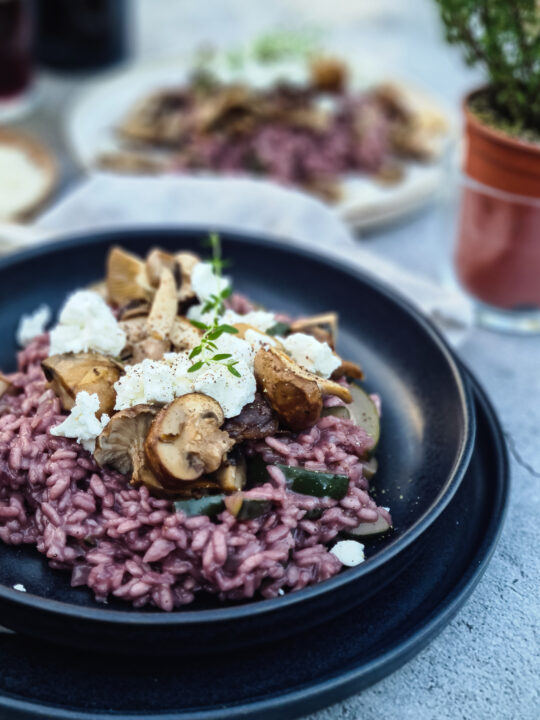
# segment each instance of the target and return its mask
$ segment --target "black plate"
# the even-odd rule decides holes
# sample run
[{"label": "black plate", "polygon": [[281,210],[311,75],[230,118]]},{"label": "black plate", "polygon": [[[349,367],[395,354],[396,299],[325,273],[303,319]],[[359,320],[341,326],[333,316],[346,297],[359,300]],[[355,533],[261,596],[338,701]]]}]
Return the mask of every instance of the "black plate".
[{"label": "black plate", "polygon": [[286,720],[330,704],[364,688],[392,672],[421,650],[452,618],[480,580],[495,547],[503,523],[508,493],[508,464],[502,432],[493,411],[483,392],[476,386],[478,430],[475,451],[463,483],[447,509],[421,539],[414,563],[394,583],[346,616],[321,625],[316,632],[309,631],[266,647],[190,660],[149,658],[114,660],[106,656],[66,650],[14,635],[0,637],[0,706],[3,718],[27,718],[84,720],[112,715],[119,720],[189,720],[229,720],[248,718]]},{"label": "black plate", "polygon": [[[396,532],[369,546],[368,561],[324,583],[281,598],[222,607],[214,599],[200,599],[192,608],[168,614],[154,611],[137,612],[118,601],[105,606],[97,604],[88,590],[69,588],[69,574],[49,570],[43,558],[30,548],[13,548],[0,544],[0,607],[3,624],[21,631],[70,644],[130,652],[194,652],[236,646],[266,637],[277,637],[341,612],[389,581],[404,564],[398,563],[390,573],[389,560],[409,547],[437,518],[459,486],[473,449],[474,415],[470,393],[449,350],[430,324],[398,297],[358,271],[305,250],[279,247],[273,241],[223,232],[224,255],[232,261],[235,287],[267,306],[301,315],[332,309],[340,313],[339,351],[346,357],[359,361],[366,370],[368,389],[383,395],[382,435],[377,454],[381,466],[375,484],[380,504],[391,506]],[[45,301],[57,310],[68,292],[102,277],[106,252],[115,242],[143,255],[154,244],[173,249],[183,247],[200,250],[206,230],[132,231],[91,235],[37,249],[0,261],[0,290],[2,297],[0,367],[7,371],[13,366],[15,349],[13,339],[19,317]],[[23,583],[29,592],[23,594],[12,589],[14,583]]]}]

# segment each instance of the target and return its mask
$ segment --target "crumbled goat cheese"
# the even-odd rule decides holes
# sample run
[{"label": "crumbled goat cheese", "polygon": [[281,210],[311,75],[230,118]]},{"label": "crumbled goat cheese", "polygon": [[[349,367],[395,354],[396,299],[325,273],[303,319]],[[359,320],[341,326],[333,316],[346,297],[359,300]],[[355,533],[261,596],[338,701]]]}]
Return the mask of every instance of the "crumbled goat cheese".
[{"label": "crumbled goat cheese", "polygon": [[18,584],[13,585],[13,589],[14,589],[21,592],[26,592],[26,589],[24,585],[20,583],[16,583]]},{"label": "crumbled goat cheese", "polygon": [[344,565],[348,567],[353,567],[358,565],[365,561],[364,550],[364,545],[354,540],[344,540],[336,543],[330,551]]},{"label": "crumbled goat cheese", "polygon": [[51,318],[51,310],[47,305],[43,304],[32,313],[28,315],[23,315],[20,320],[16,333],[16,340],[20,346],[26,346],[36,337],[42,334],[45,330],[46,325],[48,324]]},{"label": "crumbled goat cheese", "polygon": [[137,364],[126,366],[124,375],[115,383],[116,397],[115,410],[121,410],[139,404],[153,403],[168,404],[175,398],[174,374],[170,365],[166,362],[159,360],[152,360],[148,358]]},{"label": "crumbled goat cheese", "polygon": [[252,329],[248,329],[245,333],[244,337],[245,341],[249,343],[253,349],[255,353],[262,347],[276,346],[278,342],[269,336]]},{"label": "crumbled goat cheese", "polygon": [[111,310],[103,298],[93,291],[85,290],[79,290],[69,297],[63,307],[59,316],[59,324],[50,332],[50,355],[71,352],[81,352],[94,351],[107,355],[118,356],[126,343],[126,334],[119,325]]},{"label": "crumbled goat cheese", "polygon": [[110,419],[108,415],[104,413],[99,420],[96,415],[99,409],[100,404],[99,397],[97,393],[90,394],[86,391],[82,391],[77,394],[75,404],[70,413],[62,423],[52,428],[49,432],[53,435],[76,439],[86,449],[91,452],[95,446],[95,440],[108,423]]},{"label": "crumbled goat cheese", "polygon": [[216,342],[217,348],[215,353],[230,353],[232,361],[238,361],[236,368],[241,377],[234,376],[225,365],[217,363],[204,364],[197,372],[188,372],[194,361],[189,359],[188,352],[176,353],[167,353],[162,360],[156,361],[145,359],[141,363],[126,367],[126,373],[114,385],[117,394],[115,409],[120,410],[141,403],[169,403],[175,398],[191,392],[199,392],[215,399],[222,407],[225,417],[233,417],[239,414],[243,406],[254,400],[256,387],[253,371],[254,351],[249,343],[230,334],[223,334]]},{"label": "crumbled goat cheese", "polygon": [[225,277],[216,275],[212,264],[208,262],[199,262],[194,267],[191,274],[191,285],[193,290],[199,299],[204,303],[211,295],[216,294],[230,287],[231,283],[229,279]]},{"label": "crumbled goat cheese", "polygon": [[291,358],[304,368],[325,378],[329,378],[334,370],[336,370],[341,364],[340,358],[333,352],[328,343],[319,341],[311,335],[300,333],[294,333],[284,338],[278,338]]},{"label": "crumbled goat cheese", "polygon": [[[276,317],[274,313],[263,311],[252,311],[242,315],[232,310],[228,309],[220,318],[220,323],[235,325],[240,323],[250,325],[262,332],[266,332],[270,328],[276,324]],[[213,320],[213,312],[202,313],[203,304],[192,305],[188,310],[187,315],[188,319],[211,324]]]},{"label": "crumbled goat cheese", "polygon": [[205,366],[199,371],[195,373],[194,390],[214,398],[220,405],[226,418],[234,417],[239,414],[244,406],[255,399],[256,383],[252,369],[241,359],[235,367],[241,377],[233,376],[225,365],[215,364]]}]

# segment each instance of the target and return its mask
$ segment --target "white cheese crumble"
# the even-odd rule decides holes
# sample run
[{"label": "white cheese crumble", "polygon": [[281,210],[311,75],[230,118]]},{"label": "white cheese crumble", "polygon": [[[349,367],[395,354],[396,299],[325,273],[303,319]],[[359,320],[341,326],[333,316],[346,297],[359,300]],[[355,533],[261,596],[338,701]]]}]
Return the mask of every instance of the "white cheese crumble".
[{"label": "white cheese crumble", "polygon": [[26,590],[25,586],[21,583],[16,583],[18,584],[13,585],[13,589],[14,589],[21,592],[26,592]]},{"label": "white cheese crumble", "polygon": [[253,349],[255,353],[262,347],[275,346],[277,345],[277,342],[271,337],[267,335],[251,329],[248,329],[245,333],[244,337],[245,341],[249,343]]},{"label": "white cheese crumble", "polygon": [[354,567],[365,561],[364,549],[364,545],[354,540],[344,540],[336,543],[330,551],[344,565],[348,567]]},{"label": "white cheese crumble", "polygon": [[91,452],[95,446],[95,440],[108,423],[110,419],[108,415],[104,413],[99,420],[96,415],[99,409],[100,404],[99,397],[97,393],[90,394],[86,391],[82,391],[77,394],[75,404],[70,413],[62,423],[52,428],[49,432],[53,435],[76,439],[86,449]]},{"label": "white cheese crumble", "polygon": [[[243,324],[247,324],[252,326],[261,332],[265,332],[270,328],[275,325],[277,321],[274,313],[263,311],[251,311],[243,315],[229,309],[227,309],[219,320],[221,324],[225,323],[230,325]],[[211,324],[214,316],[212,312],[202,313],[203,304],[192,305],[188,310],[187,315],[188,319],[203,322],[207,324]]]},{"label": "white cheese crumble", "polygon": [[50,355],[72,352],[83,352],[94,351],[107,355],[118,356],[126,343],[126,334],[119,325],[111,310],[103,298],[93,291],[85,290],[79,290],[68,298],[59,315],[59,324],[50,332]]},{"label": "white cheese crumble", "polygon": [[327,342],[321,342],[312,336],[304,333],[294,333],[284,338],[280,337],[278,338],[291,358],[307,370],[325,378],[329,378],[333,372],[341,365],[341,360],[332,350]]},{"label": "white cheese crumble", "polygon": [[22,315],[16,333],[16,340],[20,346],[26,346],[36,337],[42,334],[45,330],[46,325],[48,324],[51,318],[51,310],[47,305],[42,304],[33,313],[26,315]]},{"label": "white cheese crumble", "polygon": [[169,403],[176,398],[191,392],[199,392],[215,399],[222,407],[225,417],[229,418],[239,414],[243,407],[254,400],[256,387],[253,371],[254,350],[249,343],[230,334],[224,334],[216,342],[217,348],[214,354],[227,353],[232,355],[231,360],[238,361],[236,368],[241,377],[236,377],[224,365],[217,363],[206,364],[196,372],[188,372],[194,361],[189,359],[187,352],[177,353],[167,353],[162,360],[154,361],[147,359],[138,364],[126,367],[126,373],[114,385],[117,394],[115,409],[120,410],[141,403]]},{"label": "white cheese crumble", "polygon": [[215,274],[212,264],[208,262],[199,262],[194,267],[191,274],[191,287],[199,299],[204,303],[205,300],[209,299],[211,295],[216,294],[230,287],[231,283],[227,277],[219,276]]}]

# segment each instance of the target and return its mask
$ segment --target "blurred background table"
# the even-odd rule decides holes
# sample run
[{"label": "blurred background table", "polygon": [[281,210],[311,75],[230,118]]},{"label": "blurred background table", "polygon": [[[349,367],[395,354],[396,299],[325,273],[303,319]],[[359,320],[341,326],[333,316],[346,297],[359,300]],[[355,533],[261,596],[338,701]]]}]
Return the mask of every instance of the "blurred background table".
[{"label": "blurred background table", "polygon": [[[540,417],[540,338],[496,334],[476,328],[460,350],[460,355],[485,386],[501,418],[511,453],[513,487],[508,519],[496,554],[474,595],[452,623],[427,649],[396,673],[367,690],[317,714],[312,719],[357,718],[364,720],[445,720],[483,718],[532,720],[540,717],[539,586],[540,449],[537,440]],[[189,52],[204,40],[220,46],[239,44],[269,28],[310,23],[318,25],[347,52],[359,50],[430,90],[458,109],[460,98],[482,78],[464,66],[458,52],[445,45],[434,2],[427,0],[332,0],[275,0],[271,3],[256,3],[239,0],[205,0],[195,3],[181,3],[174,0],[133,0],[133,58],[144,59]],[[404,266],[435,278],[441,253],[441,209],[433,204],[398,226],[385,227],[362,238],[370,249]],[[83,176],[65,144],[61,122],[67,107],[89,78],[43,74],[40,80],[41,102],[33,115],[15,125],[32,133],[53,149],[60,163],[59,199]]]}]

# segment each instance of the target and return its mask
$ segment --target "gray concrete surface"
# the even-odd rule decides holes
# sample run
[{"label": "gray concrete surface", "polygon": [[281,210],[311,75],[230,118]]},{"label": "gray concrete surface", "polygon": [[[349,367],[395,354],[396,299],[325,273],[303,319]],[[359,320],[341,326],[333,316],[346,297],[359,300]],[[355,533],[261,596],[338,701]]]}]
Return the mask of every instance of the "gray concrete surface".
[{"label": "gray concrete surface", "polygon": [[[399,671],[368,690],[311,716],[310,720],[488,720],[536,720],[540,715],[539,595],[540,577],[540,449],[538,438],[540,415],[540,338],[501,335],[479,329],[474,331],[460,351],[461,355],[483,383],[501,417],[511,452],[513,485],[507,523],[493,561],[471,599],[447,629],[431,645]],[[203,0],[191,3],[168,0],[139,0],[133,3],[136,8],[134,50],[141,58],[187,51],[204,39],[224,45],[244,40],[269,26],[310,22],[325,28],[331,39],[346,49],[361,51],[440,94],[457,109],[462,93],[477,82],[480,75],[465,68],[457,52],[444,46],[434,4],[428,0],[276,0],[264,3],[245,0]],[[440,208],[430,207],[398,227],[387,228],[363,239],[371,249],[425,274],[435,275],[444,229]],[[20,126],[30,130],[56,149],[62,172],[59,195],[67,191],[79,173],[65,146],[61,129],[62,117],[72,97],[86,82],[45,77],[42,81],[43,99],[41,107]]]}]

